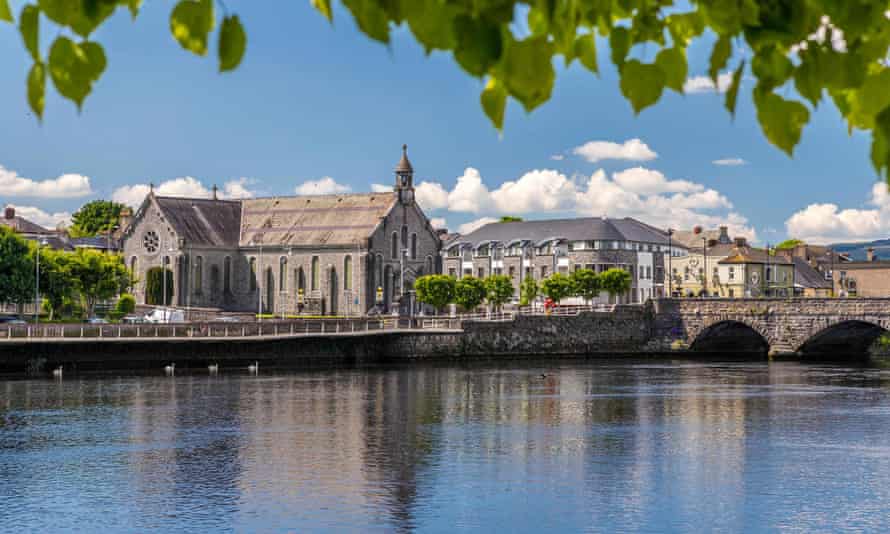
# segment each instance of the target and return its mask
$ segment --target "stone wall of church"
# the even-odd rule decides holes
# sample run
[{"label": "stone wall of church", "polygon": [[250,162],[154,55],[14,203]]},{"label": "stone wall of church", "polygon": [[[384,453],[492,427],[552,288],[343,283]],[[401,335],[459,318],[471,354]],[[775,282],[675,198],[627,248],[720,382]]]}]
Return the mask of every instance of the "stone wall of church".
[{"label": "stone wall of church", "polygon": [[166,221],[155,204],[150,204],[136,224],[125,236],[122,253],[127,266],[133,270],[136,280],[132,290],[137,303],[145,304],[145,294],[146,274],[149,269],[162,266],[162,251],[166,251],[169,266],[174,272],[174,278],[178,277],[173,269],[175,259],[178,254],[178,237]]}]

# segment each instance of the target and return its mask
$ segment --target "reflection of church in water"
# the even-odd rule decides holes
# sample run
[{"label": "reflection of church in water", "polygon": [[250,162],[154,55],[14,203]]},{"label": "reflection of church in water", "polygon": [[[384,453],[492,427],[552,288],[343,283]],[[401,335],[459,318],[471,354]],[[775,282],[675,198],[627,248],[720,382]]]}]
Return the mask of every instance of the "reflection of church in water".
[{"label": "reflection of church in water", "polygon": [[134,292],[139,303],[146,303],[147,271],[166,265],[173,277],[172,304],[182,306],[218,308],[231,311],[256,311],[260,306],[265,313],[360,314],[377,305],[388,311],[398,305],[404,273],[404,285],[409,289],[417,276],[438,272],[440,238],[414,199],[413,170],[405,148],[395,171],[395,184],[392,192],[278,197],[235,200],[217,199],[216,188],[211,199],[184,198],[157,196],[152,189],[134,216],[123,219],[123,255],[138,280]]}]

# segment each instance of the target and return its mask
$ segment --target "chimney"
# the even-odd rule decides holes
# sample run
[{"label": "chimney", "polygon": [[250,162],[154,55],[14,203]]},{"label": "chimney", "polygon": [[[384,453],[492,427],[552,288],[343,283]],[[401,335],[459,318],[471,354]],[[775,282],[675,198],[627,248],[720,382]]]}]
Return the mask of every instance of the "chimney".
[{"label": "chimney", "polygon": [[15,208],[11,206],[7,206],[5,209],[4,214],[4,218],[7,220],[11,220],[15,218]]},{"label": "chimney", "polygon": [[746,247],[747,245],[746,238],[744,237],[737,237],[734,239],[734,243],[736,247]]},{"label": "chimney", "polygon": [[125,207],[121,209],[119,216],[119,230],[121,233],[125,229],[131,224],[132,220],[132,211],[129,207]]},{"label": "chimney", "polygon": [[718,244],[719,241],[715,239],[708,239],[707,242],[707,247],[709,248],[713,247]]},{"label": "chimney", "polygon": [[870,247],[866,249],[866,258],[868,262],[872,262],[875,261],[875,252],[874,248]]},{"label": "chimney", "polygon": [[723,244],[727,244],[732,242],[729,236],[728,231],[728,226],[719,226],[719,234],[718,241]]}]

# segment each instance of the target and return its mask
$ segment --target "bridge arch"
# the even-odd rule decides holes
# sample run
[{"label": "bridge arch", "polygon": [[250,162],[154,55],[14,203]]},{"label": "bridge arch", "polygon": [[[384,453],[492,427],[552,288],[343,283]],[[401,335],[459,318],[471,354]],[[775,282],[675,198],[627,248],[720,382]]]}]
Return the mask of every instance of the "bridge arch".
[{"label": "bridge arch", "polygon": [[860,319],[849,319],[838,321],[823,328],[812,334],[796,348],[796,352],[803,357],[822,358],[833,358],[864,357],[868,355],[868,350],[880,336],[888,332],[886,328],[876,322]]},{"label": "bridge arch", "polygon": [[716,321],[705,326],[691,336],[690,351],[718,353],[724,352],[729,353],[756,353],[765,355],[769,353],[771,344],[767,333],[761,331],[758,327],[739,320],[726,319]]}]

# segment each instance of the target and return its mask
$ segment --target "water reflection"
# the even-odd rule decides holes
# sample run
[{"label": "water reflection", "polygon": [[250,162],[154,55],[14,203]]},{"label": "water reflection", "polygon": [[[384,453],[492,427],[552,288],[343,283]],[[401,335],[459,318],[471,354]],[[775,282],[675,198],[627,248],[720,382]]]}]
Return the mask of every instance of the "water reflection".
[{"label": "water reflection", "polygon": [[91,526],[90,530],[397,530],[647,530],[652,531],[877,528],[890,492],[883,482],[890,473],[888,374],[880,370],[795,365],[598,362],[551,366],[421,367],[297,372],[285,374],[154,377],[68,378],[60,382],[37,380],[6,381],[0,387],[0,480],[5,498],[0,503],[0,529],[43,531]]}]

